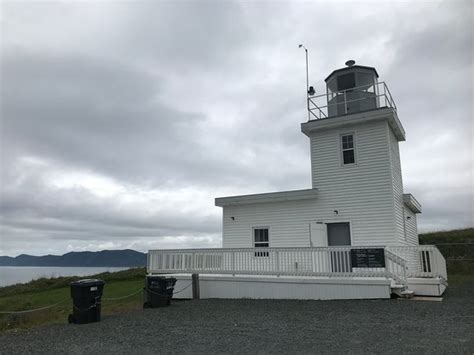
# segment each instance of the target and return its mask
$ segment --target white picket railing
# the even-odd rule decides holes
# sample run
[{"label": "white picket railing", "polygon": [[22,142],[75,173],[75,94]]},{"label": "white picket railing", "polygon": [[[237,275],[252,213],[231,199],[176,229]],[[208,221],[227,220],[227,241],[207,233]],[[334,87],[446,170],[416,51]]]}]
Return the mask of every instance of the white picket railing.
[{"label": "white picket railing", "polygon": [[436,246],[430,245],[420,245],[418,246],[388,246],[386,249],[406,260],[407,266],[407,277],[416,278],[414,277],[425,278],[439,278],[447,282],[447,271],[445,259]]},{"label": "white picket railing", "polygon": [[[147,264],[148,272],[153,274],[168,273],[236,274],[243,275],[281,275],[304,276],[349,277],[389,277],[401,284],[406,285],[407,277],[441,277],[447,280],[445,260],[436,247],[432,246],[400,247],[314,247],[292,248],[237,248],[205,249],[149,250]],[[385,267],[353,267],[351,256],[351,249],[384,248]]]},{"label": "white picket railing", "polygon": [[398,283],[407,286],[407,265],[406,260],[399,256],[393,253],[386,249],[385,250],[385,256],[386,260],[385,265],[387,272],[386,271],[387,277],[391,278]]}]

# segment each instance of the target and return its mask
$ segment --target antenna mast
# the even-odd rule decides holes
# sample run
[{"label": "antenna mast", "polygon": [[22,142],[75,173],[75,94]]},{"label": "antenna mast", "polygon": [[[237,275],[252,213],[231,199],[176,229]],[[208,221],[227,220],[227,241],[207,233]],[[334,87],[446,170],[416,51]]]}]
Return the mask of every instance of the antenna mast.
[{"label": "antenna mast", "polygon": [[310,119],[309,100],[309,84],[308,65],[308,51],[306,47],[302,44],[299,44],[299,48],[303,48],[305,50],[306,68],[306,91],[305,89],[306,95],[306,100],[308,115],[308,122]]}]

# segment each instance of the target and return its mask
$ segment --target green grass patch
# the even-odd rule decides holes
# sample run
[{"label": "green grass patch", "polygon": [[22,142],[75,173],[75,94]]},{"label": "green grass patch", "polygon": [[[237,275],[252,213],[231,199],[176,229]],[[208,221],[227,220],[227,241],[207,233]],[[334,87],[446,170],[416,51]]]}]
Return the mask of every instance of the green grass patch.
[{"label": "green grass patch", "polygon": [[447,260],[446,262],[447,266],[448,274],[453,275],[474,275],[474,260],[467,260],[459,259],[457,260]]},{"label": "green grass patch", "polygon": [[87,278],[95,278],[103,280],[107,282],[118,281],[144,279],[146,274],[146,268],[134,268],[115,272],[107,272],[86,276],[79,277],[77,276],[50,278],[42,278],[23,284],[17,284],[0,288],[0,297],[11,295],[15,295],[58,288],[69,287],[69,284],[74,281]]},{"label": "green grass patch", "polygon": [[419,237],[420,244],[429,244],[452,243],[474,243],[474,228],[468,228],[466,229],[462,229],[447,231],[439,231],[420,234]]},{"label": "green grass patch", "polygon": [[448,273],[451,275],[457,274],[468,275],[474,275],[474,228],[467,228],[469,229],[464,229],[448,231],[443,231],[421,234],[419,236],[420,244],[425,244],[436,245],[437,247],[445,258],[447,262]]},{"label": "green grass patch", "polygon": [[10,314],[0,314],[0,330],[23,328],[44,324],[57,323],[67,323],[68,316],[72,311],[72,302],[69,283],[82,278],[98,278],[106,281],[102,302],[102,315],[121,313],[128,310],[141,308],[143,303],[143,293],[139,292],[133,296],[117,300],[108,300],[108,298],[121,298],[129,295],[143,288],[145,277],[145,269],[131,269],[113,273],[105,273],[84,277],[64,277],[48,279],[40,279],[27,283],[0,288],[0,311],[21,311],[39,308],[58,303],[55,307],[30,313]]}]

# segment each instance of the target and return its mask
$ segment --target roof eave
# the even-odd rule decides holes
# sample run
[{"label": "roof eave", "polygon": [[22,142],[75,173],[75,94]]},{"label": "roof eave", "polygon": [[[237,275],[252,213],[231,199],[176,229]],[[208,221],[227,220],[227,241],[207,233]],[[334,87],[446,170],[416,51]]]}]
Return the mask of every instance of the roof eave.
[{"label": "roof eave", "polygon": [[301,200],[312,199],[316,198],[317,192],[318,191],[315,187],[314,189],[297,190],[277,192],[257,194],[234,196],[215,198],[215,205],[220,207],[241,205],[261,203],[273,203],[280,202]]},{"label": "roof eave", "polygon": [[379,77],[379,76],[375,68],[373,67],[358,65],[354,65],[354,66],[337,69],[331,72],[331,73],[325,80],[325,82],[327,82],[329,78],[333,76],[335,73],[339,73],[339,72],[348,70],[356,68],[366,69],[374,71],[375,74],[378,79]]},{"label": "roof eave", "polygon": [[418,213],[422,213],[422,209],[421,205],[415,198],[412,194],[408,193],[404,194],[403,195],[403,201],[406,206],[414,213],[416,214]]},{"label": "roof eave", "polygon": [[376,109],[344,115],[337,116],[321,119],[307,121],[301,124],[301,131],[310,138],[312,132],[322,130],[336,128],[378,120],[387,120],[395,135],[398,141],[405,141],[405,132],[394,108],[382,107]]}]

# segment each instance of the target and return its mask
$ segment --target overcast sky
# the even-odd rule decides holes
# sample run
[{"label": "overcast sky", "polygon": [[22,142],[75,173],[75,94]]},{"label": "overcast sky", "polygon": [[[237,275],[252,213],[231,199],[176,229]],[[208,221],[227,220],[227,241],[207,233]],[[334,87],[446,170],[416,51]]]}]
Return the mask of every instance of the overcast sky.
[{"label": "overcast sky", "polygon": [[8,2],[1,2],[1,171],[0,194],[1,232],[0,255],[62,253],[70,251],[133,248],[144,252],[150,248],[221,247],[221,208],[214,206],[214,198],[219,196],[310,188],[309,140],[300,131],[300,123],[306,121],[304,51],[297,46],[303,42],[310,51],[310,83],[322,94],[325,76],[349,59],[377,68],[381,81],[386,81],[399,108],[398,114],[407,132],[407,141],[400,144],[405,192],[412,192],[424,207],[419,220],[420,232],[473,226],[473,9],[471,1],[419,2],[277,2],[185,1]]}]

